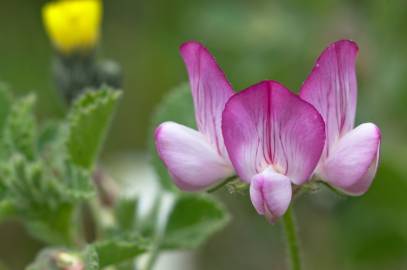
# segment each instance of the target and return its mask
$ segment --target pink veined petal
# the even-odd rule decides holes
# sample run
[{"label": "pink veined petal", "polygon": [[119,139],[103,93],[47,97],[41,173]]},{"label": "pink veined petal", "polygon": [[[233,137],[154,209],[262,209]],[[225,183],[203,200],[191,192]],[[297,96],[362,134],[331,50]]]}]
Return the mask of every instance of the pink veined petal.
[{"label": "pink veined petal", "polygon": [[214,185],[225,178],[233,174],[233,170],[208,142],[204,135],[188,127],[172,122],[164,122],[155,130],[155,141],[158,154],[168,169],[175,183],[181,190],[188,191],[198,191],[206,189]]},{"label": "pink veined petal", "polygon": [[370,185],[375,175],[378,163],[381,136],[379,128],[375,125],[371,123],[365,123],[357,127],[353,130],[349,132],[334,145],[331,153],[327,160],[321,165],[319,173],[322,178],[333,186],[345,191],[346,193],[358,195],[364,193]]},{"label": "pink veined petal", "polygon": [[227,101],[233,94],[232,87],[226,78],[223,72],[217,64],[214,58],[204,46],[196,42],[187,42],[181,46],[180,51],[187,68],[195,109],[195,113],[198,130],[209,138],[210,142],[224,158],[228,160],[227,152],[225,148],[221,131],[221,122],[222,112]]},{"label": "pink veined petal", "polygon": [[292,191],[291,182],[289,178],[281,174],[274,172],[272,168],[267,168],[266,170],[254,176],[251,181],[250,190],[250,195],[253,205],[258,213],[265,216],[271,223],[273,223],[286,212],[291,201]]},{"label": "pink veined petal", "polygon": [[308,180],[319,160],[325,143],[325,134],[324,123],[319,113],[308,103],[304,101],[277,82],[271,81],[264,81],[234,95],[228,102],[223,113],[222,129],[226,147],[233,165],[243,181],[249,182],[255,174],[262,172],[267,167],[271,167],[277,172],[288,176],[294,184],[300,184]]},{"label": "pink veined petal", "polygon": [[355,116],[357,97],[357,84],[355,67],[358,50],[358,46],[354,41],[342,40],[334,43],[324,50],[318,59],[311,73],[302,86],[300,92],[300,97],[312,104],[320,113],[325,120],[327,137],[326,140],[326,145],[322,159],[326,158],[330,153],[332,145],[336,142],[336,140],[347,132],[353,129]]}]

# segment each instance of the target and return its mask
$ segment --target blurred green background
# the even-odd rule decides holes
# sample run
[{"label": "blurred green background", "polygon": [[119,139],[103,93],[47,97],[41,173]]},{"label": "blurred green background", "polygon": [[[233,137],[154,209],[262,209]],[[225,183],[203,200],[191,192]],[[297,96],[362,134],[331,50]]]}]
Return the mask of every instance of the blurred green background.
[{"label": "blurred green background", "polygon": [[[407,269],[407,38],[407,2],[403,0],[342,0],[278,1],[256,0],[208,0],[204,1],[158,0],[105,0],[105,6],[102,41],[99,50],[101,56],[117,60],[123,67],[125,72],[124,97],[116,115],[103,156],[106,161],[122,153],[146,153],[149,118],[155,106],[169,89],[188,79],[177,47],[186,40],[194,39],[203,42],[212,52],[236,89],[242,89],[260,80],[267,79],[279,80],[295,92],[310,71],[317,56],[329,43],[342,38],[353,39],[359,43],[358,75],[359,93],[357,123],[373,121],[381,127],[383,135],[381,165],[373,186],[366,195],[358,198],[340,198],[328,191],[301,197],[296,203],[306,269]],[[33,91],[39,95],[38,113],[41,118],[61,117],[65,110],[54,88],[50,75],[51,47],[42,26],[41,7],[46,1],[34,0],[0,0],[0,80],[10,84],[17,94]],[[220,192],[219,196],[226,202],[234,217],[230,226],[210,240],[198,253],[198,269],[284,269],[285,264],[283,242],[279,225],[271,226],[256,214],[246,197],[238,195],[231,196]],[[21,269],[30,261],[41,244],[28,238],[17,222],[0,225],[0,260],[13,269]]]}]

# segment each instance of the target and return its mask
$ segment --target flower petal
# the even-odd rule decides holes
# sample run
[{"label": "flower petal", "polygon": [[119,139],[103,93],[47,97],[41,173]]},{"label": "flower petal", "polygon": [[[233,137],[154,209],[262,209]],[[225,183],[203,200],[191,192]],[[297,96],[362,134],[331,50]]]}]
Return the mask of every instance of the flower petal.
[{"label": "flower petal", "polygon": [[338,188],[347,193],[357,195],[364,193],[369,187],[376,173],[378,162],[381,137],[380,131],[378,127],[370,122],[360,125],[340,139],[332,149],[331,156],[321,165],[319,173],[322,178],[333,186]]},{"label": "flower petal", "polygon": [[174,180],[175,184],[182,190],[187,191],[198,191],[208,188],[232,174],[233,170],[208,142],[206,138],[200,133],[188,127],[172,122],[164,122],[155,130],[155,141],[158,154],[165,164]]},{"label": "flower petal", "polygon": [[292,194],[291,182],[289,178],[281,174],[274,172],[272,168],[268,168],[261,173],[254,176],[251,181],[250,190],[250,195],[253,205],[258,213],[265,216],[272,224],[287,211],[291,200]]},{"label": "flower petal", "polygon": [[262,171],[271,165],[276,172],[286,175],[296,184],[301,184],[309,178],[319,161],[325,142],[325,134],[324,123],[319,113],[310,105],[278,83],[273,81],[264,81],[234,95],[227,103],[223,114],[222,128],[226,146],[232,163],[240,177],[248,183],[254,175]]},{"label": "flower petal", "polygon": [[357,85],[355,68],[358,49],[357,43],[347,40],[342,40],[332,44],[325,50],[318,59],[311,73],[306,80],[300,90],[300,97],[312,104],[321,114],[325,121],[326,125],[327,138],[326,145],[322,159],[326,158],[330,153],[330,149],[339,137],[353,129],[355,116],[357,96]]},{"label": "flower petal", "polygon": [[196,42],[187,42],[181,46],[180,51],[188,71],[189,77],[195,108],[195,112],[198,130],[209,138],[210,142],[224,158],[228,159],[227,152],[224,145],[221,130],[221,122],[222,112],[227,101],[233,94],[232,87],[226,78],[223,72],[217,64],[214,58],[204,46]]},{"label": "flower petal", "polygon": [[350,195],[357,196],[364,194],[369,188],[376,174],[378,166],[380,153],[380,147],[379,145],[377,154],[371,165],[365,174],[351,186],[345,189],[343,189],[344,192]]}]

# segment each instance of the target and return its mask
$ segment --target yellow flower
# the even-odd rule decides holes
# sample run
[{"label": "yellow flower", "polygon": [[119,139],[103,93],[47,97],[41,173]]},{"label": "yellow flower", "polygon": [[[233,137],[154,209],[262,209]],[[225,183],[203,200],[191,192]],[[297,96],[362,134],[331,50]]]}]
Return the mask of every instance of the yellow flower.
[{"label": "yellow flower", "polygon": [[65,54],[69,54],[76,51],[88,50],[94,48],[99,39],[102,10],[102,5],[101,0],[59,0],[61,1],[51,2],[45,5],[42,11],[44,24],[50,38],[58,50]]}]

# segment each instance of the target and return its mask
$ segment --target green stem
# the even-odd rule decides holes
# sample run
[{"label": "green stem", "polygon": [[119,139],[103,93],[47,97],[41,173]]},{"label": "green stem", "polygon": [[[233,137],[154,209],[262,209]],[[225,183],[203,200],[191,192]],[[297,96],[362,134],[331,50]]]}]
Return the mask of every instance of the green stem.
[{"label": "green stem", "polygon": [[159,207],[156,227],[155,232],[155,238],[152,245],[151,251],[149,252],[149,256],[145,265],[143,269],[146,270],[152,270],[160,254],[162,242],[165,235],[169,219],[170,213],[172,211],[175,201],[174,194],[169,193],[166,195],[164,194],[159,200]]},{"label": "green stem", "polygon": [[207,193],[212,193],[222,188],[232,181],[236,179],[237,177],[238,176],[234,175],[232,176],[231,176],[225,179],[224,181],[217,185],[213,187],[208,190],[207,189]]},{"label": "green stem", "polygon": [[288,248],[289,258],[292,270],[301,270],[301,265],[300,250],[298,237],[293,214],[292,208],[290,207],[287,211],[283,218],[284,229],[285,231]]},{"label": "green stem", "polygon": [[151,251],[150,252],[148,256],[149,256],[145,267],[145,270],[152,270],[158,258],[160,250],[161,243],[161,239],[157,239],[155,243],[154,243]]}]

